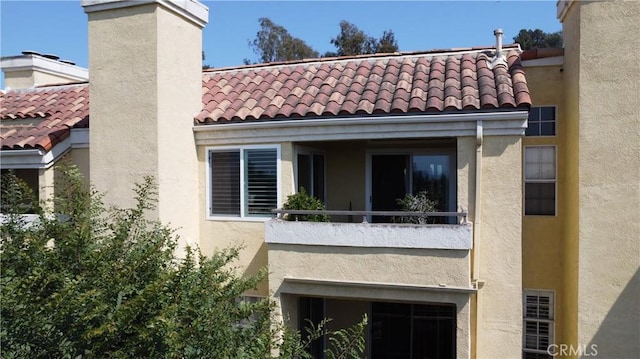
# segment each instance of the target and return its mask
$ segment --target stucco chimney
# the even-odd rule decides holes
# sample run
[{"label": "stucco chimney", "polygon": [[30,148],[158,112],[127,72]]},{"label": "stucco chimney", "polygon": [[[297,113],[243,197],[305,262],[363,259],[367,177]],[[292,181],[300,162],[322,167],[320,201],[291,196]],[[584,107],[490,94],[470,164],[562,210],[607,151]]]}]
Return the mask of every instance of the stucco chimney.
[{"label": "stucco chimney", "polygon": [[198,191],[199,177],[197,153],[192,130],[194,115],[201,110],[202,78],[202,29],[208,21],[208,8],[196,0],[138,0],[134,1],[94,0],[82,0],[81,4],[88,15],[89,59],[91,104],[90,109],[90,169],[92,182],[98,190],[106,192],[105,203],[127,207],[133,204],[133,185],[142,181],[145,176],[152,176],[158,184],[158,206],[152,217],[177,229],[182,241],[196,241],[200,206]]},{"label": "stucco chimney", "polygon": [[21,55],[4,57],[0,58],[0,65],[5,77],[5,89],[11,89],[30,88],[38,86],[88,81],[88,70],[65,61],[59,61],[57,56],[49,55],[42,55],[33,51],[23,51]]}]

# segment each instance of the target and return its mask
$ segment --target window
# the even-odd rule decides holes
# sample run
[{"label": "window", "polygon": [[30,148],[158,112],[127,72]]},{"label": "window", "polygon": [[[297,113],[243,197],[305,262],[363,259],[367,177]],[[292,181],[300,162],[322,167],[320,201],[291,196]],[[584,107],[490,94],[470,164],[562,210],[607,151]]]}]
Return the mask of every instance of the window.
[{"label": "window", "polygon": [[555,146],[525,146],[525,196],[525,215],[555,215],[556,181],[556,150]]},{"label": "window", "polygon": [[325,193],[325,157],[323,154],[303,149],[298,149],[297,158],[297,190],[299,193],[301,188],[305,189],[307,193],[319,199],[324,202],[326,202]]},{"label": "window", "polygon": [[[371,154],[368,172],[368,209],[375,211],[397,211],[402,209],[397,200],[404,198],[409,193],[415,195],[422,191],[426,191],[431,200],[437,201],[436,210],[441,211],[456,211],[456,191],[455,156],[449,151],[442,151],[416,150],[415,152],[405,151],[394,153],[387,153],[383,151]],[[454,223],[456,218],[434,217],[436,223]],[[371,221],[376,222],[390,222],[392,217],[372,216]]]},{"label": "window", "polygon": [[525,133],[526,136],[556,136],[556,130],[555,126],[556,120],[556,107],[552,106],[545,106],[543,107],[535,107],[531,108],[528,118],[528,127]]},{"label": "window", "polygon": [[456,358],[456,305],[442,304],[438,305],[374,302],[372,306],[371,335],[371,358]]},{"label": "window", "polygon": [[278,207],[279,191],[279,147],[270,147],[218,148],[209,150],[209,181],[210,185],[209,202],[209,216],[220,217],[272,217],[271,210]]},{"label": "window", "polygon": [[548,351],[550,345],[554,344],[554,293],[550,291],[532,290],[524,290],[523,307],[523,359],[553,358]]}]

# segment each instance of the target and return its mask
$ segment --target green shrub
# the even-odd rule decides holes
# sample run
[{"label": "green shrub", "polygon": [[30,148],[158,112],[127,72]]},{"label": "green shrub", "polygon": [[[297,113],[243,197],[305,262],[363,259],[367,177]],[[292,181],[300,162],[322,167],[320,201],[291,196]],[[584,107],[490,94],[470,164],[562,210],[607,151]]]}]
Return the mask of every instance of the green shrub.
[{"label": "green shrub", "polygon": [[[322,201],[308,194],[302,186],[298,193],[288,196],[287,200],[283,206],[283,209],[288,210],[325,210],[325,207]],[[329,222],[329,216],[322,214],[301,215],[291,214],[286,214],[283,219],[290,221],[300,221],[323,222]]]}]

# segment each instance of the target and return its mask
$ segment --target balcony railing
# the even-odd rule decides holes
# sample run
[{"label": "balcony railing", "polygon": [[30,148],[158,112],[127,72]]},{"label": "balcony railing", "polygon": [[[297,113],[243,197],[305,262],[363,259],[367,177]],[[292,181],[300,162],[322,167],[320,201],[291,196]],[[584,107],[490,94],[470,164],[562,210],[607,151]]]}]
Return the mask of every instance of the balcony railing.
[{"label": "balcony railing", "polygon": [[[368,218],[374,217],[386,217],[391,219],[391,223],[403,223],[394,221],[403,218],[416,218],[420,219],[435,218],[455,218],[455,224],[467,224],[467,217],[468,213],[464,212],[417,212],[395,211],[361,211],[339,210],[299,210],[275,209],[271,211],[277,214],[277,219],[283,219],[284,215],[315,215],[338,216],[346,216],[349,218],[358,217],[362,216],[362,223],[368,223]],[[423,224],[421,223],[417,223],[411,222],[411,224]]]}]

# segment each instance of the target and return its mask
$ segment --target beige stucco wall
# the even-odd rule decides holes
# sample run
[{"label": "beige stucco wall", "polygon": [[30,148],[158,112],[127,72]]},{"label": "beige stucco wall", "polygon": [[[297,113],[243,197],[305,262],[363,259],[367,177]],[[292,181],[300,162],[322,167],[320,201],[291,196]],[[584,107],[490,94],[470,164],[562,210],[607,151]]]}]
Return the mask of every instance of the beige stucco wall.
[{"label": "beige stucco wall", "polygon": [[577,84],[567,84],[570,93],[567,101],[574,127],[579,126],[577,142],[570,145],[573,150],[579,150],[577,172],[570,177],[579,188],[577,192],[579,209],[576,232],[578,236],[577,325],[577,343],[581,345],[597,344],[598,356],[626,358],[636,357],[640,350],[637,335],[640,331],[640,273],[640,226],[635,209],[640,207],[640,111],[640,69],[637,61],[640,51],[636,34],[640,28],[640,2],[611,1],[607,2],[575,2],[563,22],[565,37],[580,40],[565,51],[566,65],[570,72],[567,81],[577,80]]},{"label": "beige stucco wall", "polygon": [[[449,292],[446,288],[425,290],[419,288],[427,286],[437,286],[441,283],[445,283],[449,286],[469,287],[469,251],[385,248],[365,248],[269,244],[269,258],[270,264],[269,289],[278,303],[281,316],[297,324],[297,296],[291,293],[339,299],[347,298],[365,300],[399,301],[421,303],[455,303],[457,310],[457,358],[469,358],[471,345],[470,326],[471,309],[469,304],[470,294]],[[284,278],[305,279],[309,284],[301,290]],[[347,323],[355,319],[354,315],[361,319],[361,312],[355,312],[350,315],[339,319],[338,323]],[[327,316],[337,318],[341,311],[334,306]],[[333,283],[322,283],[329,280]]]},{"label": "beige stucco wall", "polygon": [[[241,247],[238,260],[235,264],[241,274],[255,274],[262,269],[268,268],[269,264],[266,245],[264,241],[264,222],[260,220],[256,221],[240,219],[230,219],[226,220],[214,219],[208,219],[206,174],[207,168],[207,151],[209,147],[202,146],[198,148],[198,156],[199,190],[198,203],[201,213],[199,217],[199,245],[204,254],[210,255],[217,250],[233,247]],[[294,187],[293,156],[293,144],[289,142],[279,143],[281,156],[280,171],[282,189],[281,200],[284,204],[287,196],[293,193]],[[267,279],[259,285],[251,294],[266,296],[269,295]],[[272,142],[264,145],[273,145]]]},{"label": "beige stucco wall", "polygon": [[56,84],[62,84],[75,82],[79,81],[77,79],[66,77],[62,75],[57,75],[34,70],[24,70],[20,71],[11,71],[5,73],[5,88],[17,89],[26,88],[31,88],[35,86],[51,85]]},{"label": "beige stucco wall", "polygon": [[556,146],[557,165],[556,216],[547,216],[527,215],[523,217],[522,247],[523,289],[552,290],[555,294],[556,311],[555,322],[555,342],[560,343],[567,343],[564,315],[564,293],[566,286],[563,272],[567,266],[564,260],[566,236],[564,232],[567,214],[564,202],[567,190],[566,175],[566,169],[568,159],[565,155],[567,132],[564,124],[566,116],[564,106],[563,72],[561,64],[553,66],[526,67],[527,82],[532,98],[533,106],[556,106],[556,136],[523,137],[523,152],[525,146],[550,145]]},{"label": "beige stucco wall", "polygon": [[91,171],[93,183],[98,190],[106,192],[105,203],[129,207],[133,202],[132,190],[134,183],[140,183],[144,176],[153,176],[158,185],[158,208],[149,215],[177,229],[181,244],[198,242],[198,219],[202,214],[198,205],[198,180],[193,174],[198,173],[197,158],[191,127],[194,115],[201,107],[201,28],[155,3],[89,13],[89,54],[91,105]]},{"label": "beige stucco wall", "polygon": [[479,290],[476,299],[476,318],[477,322],[475,342],[477,358],[513,358],[521,356],[522,327],[522,280],[521,251],[522,209],[521,138],[513,136],[490,136],[483,139],[482,178],[480,238],[475,238],[475,249],[479,251],[479,273],[474,274],[485,283]]}]

